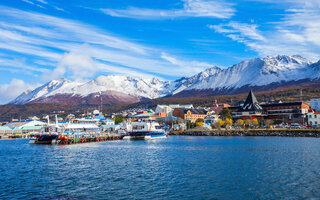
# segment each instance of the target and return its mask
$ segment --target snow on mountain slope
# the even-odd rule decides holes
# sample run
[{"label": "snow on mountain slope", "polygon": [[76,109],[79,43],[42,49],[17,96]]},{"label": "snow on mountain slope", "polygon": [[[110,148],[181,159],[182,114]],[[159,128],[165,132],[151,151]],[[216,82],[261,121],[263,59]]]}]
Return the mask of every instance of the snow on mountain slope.
[{"label": "snow on mountain slope", "polygon": [[174,94],[178,93],[184,90],[197,90],[227,88],[239,88],[246,85],[255,86],[261,86],[270,84],[276,82],[319,78],[320,74],[310,67],[311,62],[300,56],[281,56],[271,57],[262,58],[256,58],[244,61],[229,68],[223,69],[216,67],[208,69],[196,75],[182,81],[181,84],[173,93]]},{"label": "snow on mountain slope", "polygon": [[21,104],[31,102],[50,102],[50,97],[63,101],[63,93],[67,99],[76,99],[90,97],[90,99],[94,98],[93,94],[104,94],[109,100],[110,104],[115,103],[121,99],[127,98],[129,102],[133,102],[143,98],[153,99],[169,95],[173,95],[191,90],[218,90],[240,88],[244,86],[266,86],[272,83],[278,83],[302,80],[307,79],[320,79],[320,61],[316,63],[312,63],[306,59],[298,55],[290,56],[281,55],[272,57],[270,56],[263,58],[256,58],[244,61],[227,68],[212,67],[201,72],[189,78],[182,78],[175,81],[163,81],[156,78],[150,79],[134,78],[126,76],[113,75],[109,76],[100,76],[93,80],[84,83],[74,82],[64,79],[50,81],[42,86],[32,91],[27,91],[23,93],[10,103],[13,104]]},{"label": "snow on mountain slope", "polygon": [[109,76],[100,76],[95,79],[85,83],[73,82],[66,79],[54,80],[47,83],[40,87],[39,87],[32,91],[27,91],[23,93],[10,103],[13,104],[20,104],[29,102],[34,101],[40,98],[42,99],[57,95],[65,94],[69,96],[75,96],[86,97],[94,93],[100,93],[106,91],[111,91],[120,92],[126,95],[142,98],[157,98],[165,95],[171,92],[166,90],[170,82],[166,81],[161,81],[157,78],[149,79],[133,78],[125,76],[120,76],[113,75]]}]

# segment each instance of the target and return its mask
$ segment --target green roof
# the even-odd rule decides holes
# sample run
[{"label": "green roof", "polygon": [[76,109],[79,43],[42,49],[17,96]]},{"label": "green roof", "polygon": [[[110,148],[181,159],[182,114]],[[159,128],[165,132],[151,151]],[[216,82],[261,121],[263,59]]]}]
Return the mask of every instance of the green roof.
[{"label": "green roof", "polygon": [[0,130],[11,130],[11,128],[7,126],[0,126]]}]

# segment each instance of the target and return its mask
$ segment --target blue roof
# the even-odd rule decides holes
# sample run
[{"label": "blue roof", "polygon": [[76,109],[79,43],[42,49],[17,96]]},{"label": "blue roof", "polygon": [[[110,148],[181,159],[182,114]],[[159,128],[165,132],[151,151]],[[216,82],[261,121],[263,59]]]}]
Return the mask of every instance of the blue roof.
[{"label": "blue roof", "polygon": [[106,119],[101,121],[105,122],[115,122],[113,120],[109,119]]},{"label": "blue roof", "polygon": [[106,118],[103,116],[96,116],[92,118],[95,119],[100,119],[101,120]]},{"label": "blue roof", "polygon": [[118,125],[102,125],[103,128],[114,128],[120,126]]}]

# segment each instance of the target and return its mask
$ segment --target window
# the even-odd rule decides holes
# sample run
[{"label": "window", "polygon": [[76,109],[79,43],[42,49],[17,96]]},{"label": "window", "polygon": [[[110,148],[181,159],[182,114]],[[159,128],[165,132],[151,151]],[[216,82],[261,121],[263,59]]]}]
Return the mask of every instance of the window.
[{"label": "window", "polygon": [[312,118],[312,115],[309,115],[309,118]]},{"label": "window", "polygon": [[317,121],[315,121],[315,125],[317,125]]},{"label": "window", "polygon": [[315,115],[315,118],[317,118],[317,115]]}]

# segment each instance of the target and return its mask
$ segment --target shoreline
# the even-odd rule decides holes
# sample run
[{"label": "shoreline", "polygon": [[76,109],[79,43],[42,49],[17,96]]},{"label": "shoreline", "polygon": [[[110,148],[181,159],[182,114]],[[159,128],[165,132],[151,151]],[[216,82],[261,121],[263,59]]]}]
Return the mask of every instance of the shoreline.
[{"label": "shoreline", "polygon": [[240,130],[196,130],[176,131],[172,131],[168,134],[170,135],[183,136],[250,136],[248,137],[253,136],[274,137],[313,137],[320,138],[320,130],[318,129],[309,130],[303,129],[290,129],[274,130],[270,129],[264,130],[260,129],[258,130],[242,129]]}]

